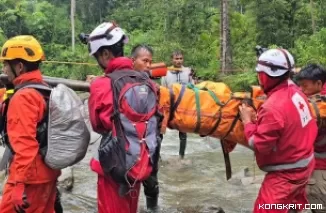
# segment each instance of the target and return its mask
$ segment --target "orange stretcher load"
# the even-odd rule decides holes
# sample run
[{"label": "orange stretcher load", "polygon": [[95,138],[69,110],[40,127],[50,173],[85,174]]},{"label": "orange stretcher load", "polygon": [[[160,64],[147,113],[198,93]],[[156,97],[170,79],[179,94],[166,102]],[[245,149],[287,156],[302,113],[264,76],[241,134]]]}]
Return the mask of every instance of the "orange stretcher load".
[{"label": "orange stretcher load", "polygon": [[[163,109],[164,119],[162,126],[163,133],[167,127],[184,132],[192,133],[196,133],[202,136],[210,136],[245,145],[246,141],[243,131],[243,126],[240,120],[239,109],[239,105],[245,100],[253,100],[250,93],[241,92],[237,93],[232,93],[229,87],[223,83],[206,81],[196,85],[184,85],[174,84],[170,89],[161,87],[160,92],[160,105]],[[254,105],[257,109],[264,101],[255,98]],[[260,91],[255,88],[257,87],[252,87],[254,91]]]},{"label": "orange stretcher load", "polygon": [[[183,132],[194,133],[204,136],[209,136],[225,140],[229,143],[239,143],[245,146],[247,144],[243,129],[243,125],[240,118],[239,111],[239,106],[244,101],[250,105],[256,110],[261,106],[266,98],[266,96],[259,86],[251,86],[252,92],[238,92],[232,93],[229,87],[223,83],[206,81],[196,85],[186,85],[174,84],[170,89],[161,87],[160,92],[160,105],[163,109],[164,119],[162,126],[162,131],[165,132],[166,128],[176,129]],[[326,126],[326,98],[321,96],[314,96],[310,101],[310,107],[315,118],[317,119],[319,126]]]}]

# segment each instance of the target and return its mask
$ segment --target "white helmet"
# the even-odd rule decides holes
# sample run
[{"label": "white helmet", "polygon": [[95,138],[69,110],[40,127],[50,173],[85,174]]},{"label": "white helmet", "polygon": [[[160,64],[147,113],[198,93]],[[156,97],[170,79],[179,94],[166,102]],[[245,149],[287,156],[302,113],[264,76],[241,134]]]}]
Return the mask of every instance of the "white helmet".
[{"label": "white helmet", "polygon": [[128,43],[128,38],[125,34],[123,30],[115,24],[110,22],[104,22],[95,28],[89,36],[88,40],[89,50],[91,56],[95,54],[101,47],[106,46],[111,46],[115,44],[121,40],[124,37],[123,43],[125,44]]},{"label": "white helmet", "polygon": [[272,77],[276,77],[284,75],[286,72],[291,71],[294,69],[294,60],[293,56],[286,50],[284,49],[270,49],[261,54],[261,56],[259,57],[256,69],[257,72],[263,72]]}]

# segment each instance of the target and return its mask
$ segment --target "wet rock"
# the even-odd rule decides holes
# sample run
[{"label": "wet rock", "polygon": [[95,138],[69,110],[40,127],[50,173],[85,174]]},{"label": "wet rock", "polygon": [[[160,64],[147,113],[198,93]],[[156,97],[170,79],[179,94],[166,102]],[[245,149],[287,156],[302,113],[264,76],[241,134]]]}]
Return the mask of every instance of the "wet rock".
[{"label": "wet rock", "polygon": [[147,209],[146,211],[145,209],[145,213],[160,213],[162,212],[158,209],[150,209],[152,210]]},{"label": "wet rock", "polygon": [[250,175],[250,171],[248,167],[244,167],[246,168],[241,169],[239,172],[234,175],[234,178],[240,178],[240,179],[245,177],[249,177]]},{"label": "wet rock", "polygon": [[245,167],[235,174],[232,175],[231,179],[230,179],[227,181],[231,184],[235,184],[237,185],[241,184],[241,180],[246,177],[249,177],[250,176],[250,172],[248,167]]},{"label": "wet rock", "polygon": [[210,137],[208,137],[208,136],[204,138],[204,140],[211,149],[217,149],[221,147],[220,142],[220,140],[216,138]]},{"label": "wet rock", "polygon": [[208,208],[206,212],[209,213],[207,212],[212,213],[225,213],[225,212],[222,207],[216,207],[212,206]]},{"label": "wet rock", "polygon": [[220,206],[219,209],[215,212],[218,213],[225,213],[225,212]]},{"label": "wet rock", "polygon": [[183,158],[185,159],[180,159],[180,157],[178,156],[174,156],[166,160],[163,160],[162,165],[163,166],[169,166],[171,168],[179,169],[193,166],[193,161],[191,159],[187,159],[187,157]]},{"label": "wet rock", "polygon": [[249,177],[245,177],[241,179],[241,183],[246,186],[252,184],[261,184],[264,178],[264,175],[258,175],[260,176]]},{"label": "wet rock", "polygon": [[74,180],[73,167],[68,167],[60,171],[62,172],[61,176],[58,179],[58,186],[63,189],[69,192],[73,189],[74,184]]}]

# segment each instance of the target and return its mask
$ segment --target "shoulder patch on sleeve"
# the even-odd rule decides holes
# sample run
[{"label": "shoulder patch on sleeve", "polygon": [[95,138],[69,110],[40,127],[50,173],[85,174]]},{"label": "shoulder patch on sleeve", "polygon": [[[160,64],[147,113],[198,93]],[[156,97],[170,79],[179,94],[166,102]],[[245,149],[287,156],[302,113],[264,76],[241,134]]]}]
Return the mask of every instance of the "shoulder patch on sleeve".
[{"label": "shoulder patch on sleeve", "polygon": [[305,127],[309,122],[312,118],[309,108],[306,102],[302,96],[297,93],[295,93],[292,97],[292,101],[296,108],[299,114],[302,126],[303,127]]}]

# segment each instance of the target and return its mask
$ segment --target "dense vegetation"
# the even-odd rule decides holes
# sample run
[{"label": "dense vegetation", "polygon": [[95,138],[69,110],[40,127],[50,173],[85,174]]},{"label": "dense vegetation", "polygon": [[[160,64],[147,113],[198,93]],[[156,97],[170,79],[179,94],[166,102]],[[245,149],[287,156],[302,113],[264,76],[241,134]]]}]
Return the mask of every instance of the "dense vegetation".
[{"label": "dense vegetation", "polygon": [[[186,65],[194,67],[198,75],[210,79],[216,79],[224,80],[238,90],[244,88],[244,81],[255,83],[255,76],[253,72],[256,59],[254,48],[257,44],[268,46],[280,46],[288,49],[295,55],[297,66],[303,66],[308,63],[315,62],[326,65],[326,0],[229,0],[229,8],[233,66],[233,76],[223,76],[219,74],[220,26],[219,0],[208,0],[202,1],[192,0],[76,0],[75,28],[76,32],[76,47],[73,53],[71,45],[70,1],[64,0],[0,0],[0,39],[1,45],[8,38],[20,34],[32,34],[42,42],[46,53],[47,60],[54,61],[60,61],[96,63],[93,58],[88,56],[87,47],[78,40],[77,35],[81,32],[89,32],[101,22],[115,20],[128,33],[130,40],[126,53],[129,54],[132,46],[139,43],[147,43],[155,49],[155,62],[164,61],[169,64],[171,52],[175,49],[181,49],[185,54]],[[80,79],[84,79],[87,74],[97,74],[101,72],[97,66],[86,65],[45,63],[42,68],[45,74],[60,77]]]}]

